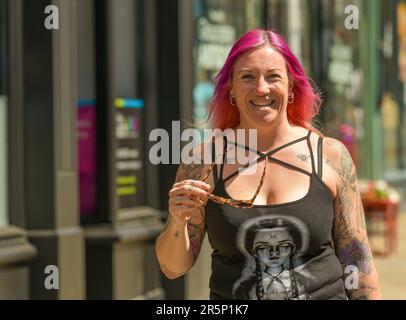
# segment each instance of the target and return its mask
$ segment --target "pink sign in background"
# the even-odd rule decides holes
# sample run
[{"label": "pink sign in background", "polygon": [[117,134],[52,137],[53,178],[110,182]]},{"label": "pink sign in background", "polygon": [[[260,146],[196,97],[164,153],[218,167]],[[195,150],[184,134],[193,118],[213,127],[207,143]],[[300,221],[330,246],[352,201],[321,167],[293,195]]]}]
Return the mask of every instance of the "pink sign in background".
[{"label": "pink sign in background", "polygon": [[78,122],[77,128],[78,138],[78,152],[79,174],[80,206],[80,211],[81,215],[92,215],[96,213],[96,145],[95,106],[91,104],[78,105],[80,106],[77,110]]}]

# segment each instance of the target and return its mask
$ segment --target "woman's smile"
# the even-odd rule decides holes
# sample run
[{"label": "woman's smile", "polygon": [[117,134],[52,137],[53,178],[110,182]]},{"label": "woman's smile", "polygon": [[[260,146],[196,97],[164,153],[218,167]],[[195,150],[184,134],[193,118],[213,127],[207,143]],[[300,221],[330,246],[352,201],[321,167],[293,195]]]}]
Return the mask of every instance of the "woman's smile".
[{"label": "woman's smile", "polygon": [[276,99],[271,99],[273,100],[249,100],[249,104],[256,109],[267,111],[269,108],[276,110],[278,109],[276,103]]},{"label": "woman's smile", "polygon": [[240,119],[242,127],[246,127],[267,126],[285,114],[288,100],[288,95],[291,85],[287,72],[286,64],[282,56],[269,46],[265,46],[249,52],[240,57],[236,63],[231,84],[231,95],[235,99],[240,115]]}]

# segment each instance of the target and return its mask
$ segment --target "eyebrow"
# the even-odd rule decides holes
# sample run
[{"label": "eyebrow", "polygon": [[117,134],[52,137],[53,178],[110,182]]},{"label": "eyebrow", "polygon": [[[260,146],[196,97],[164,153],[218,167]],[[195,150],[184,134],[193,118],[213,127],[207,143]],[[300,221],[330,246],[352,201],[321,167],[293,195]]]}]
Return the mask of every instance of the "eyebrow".
[{"label": "eyebrow", "polygon": [[[254,70],[250,69],[243,69],[239,71],[238,74],[242,73],[243,72],[251,72]],[[266,72],[280,71],[282,71],[278,68],[273,68],[275,69],[270,69]]]}]

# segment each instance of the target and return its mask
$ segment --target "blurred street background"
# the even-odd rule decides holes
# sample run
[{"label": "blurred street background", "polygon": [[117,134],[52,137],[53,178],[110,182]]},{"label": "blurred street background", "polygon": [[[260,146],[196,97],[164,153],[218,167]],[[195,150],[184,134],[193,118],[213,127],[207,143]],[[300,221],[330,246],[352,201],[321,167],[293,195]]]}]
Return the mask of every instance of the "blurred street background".
[{"label": "blurred street background", "polygon": [[[213,93],[213,78],[224,62],[232,44],[244,33],[253,28],[272,27],[282,34],[310,77],[321,91],[324,103],[316,124],[326,135],[341,140],[349,150],[357,167],[370,240],[375,254],[384,299],[406,299],[406,0],[0,0],[0,299],[207,299],[211,249],[206,237],[198,262],[190,273],[176,280],[167,280],[161,273],[155,257],[154,243],[167,217],[168,192],[175,178],[179,150],[169,147],[169,154],[162,154],[163,163],[153,164],[149,155],[157,141],[149,134],[158,128],[166,129],[170,143],[180,142],[180,133],[191,124],[203,131],[207,104]],[[180,120],[180,131],[171,122]]]}]

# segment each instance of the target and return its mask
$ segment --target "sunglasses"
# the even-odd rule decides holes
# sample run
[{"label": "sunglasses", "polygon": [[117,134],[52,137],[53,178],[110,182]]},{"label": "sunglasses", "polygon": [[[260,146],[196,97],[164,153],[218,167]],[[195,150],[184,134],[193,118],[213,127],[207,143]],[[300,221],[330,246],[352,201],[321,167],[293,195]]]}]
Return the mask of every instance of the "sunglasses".
[{"label": "sunglasses", "polygon": [[[223,204],[227,204],[233,207],[240,208],[252,208],[255,200],[263,184],[266,171],[266,169],[268,161],[268,155],[266,155],[265,158],[265,163],[261,178],[259,184],[255,193],[253,197],[249,200],[238,200],[230,198],[226,198],[214,195],[215,194],[207,194],[208,198],[217,203],[223,205]],[[211,164],[202,180],[204,183],[208,178],[213,168],[216,164],[214,163],[212,164]],[[247,167],[251,164],[248,164],[244,166]]]}]

